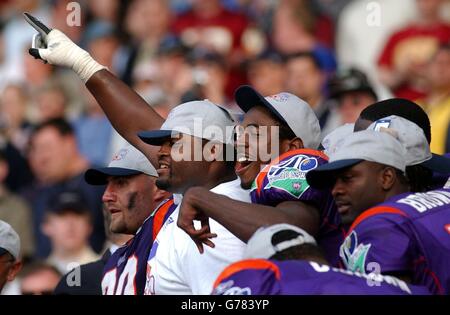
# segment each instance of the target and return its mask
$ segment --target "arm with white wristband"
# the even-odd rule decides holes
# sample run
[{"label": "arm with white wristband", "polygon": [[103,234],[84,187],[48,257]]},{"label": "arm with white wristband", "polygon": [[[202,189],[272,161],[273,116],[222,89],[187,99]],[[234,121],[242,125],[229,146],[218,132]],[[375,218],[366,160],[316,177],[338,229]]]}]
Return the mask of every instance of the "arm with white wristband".
[{"label": "arm with white wristband", "polygon": [[144,143],[138,138],[137,133],[143,130],[159,129],[164,121],[137,93],[116,77],[104,66],[95,61],[88,52],[78,46],[62,32],[56,29],[50,29],[32,16],[25,13],[25,20],[39,32],[33,37],[32,46],[29,51],[32,56],[50,64],[69,68],[73,70],[81,79],[100,105],[116,130],[129,142],[139,149],[148,157],[154,157],[155,148]]}]

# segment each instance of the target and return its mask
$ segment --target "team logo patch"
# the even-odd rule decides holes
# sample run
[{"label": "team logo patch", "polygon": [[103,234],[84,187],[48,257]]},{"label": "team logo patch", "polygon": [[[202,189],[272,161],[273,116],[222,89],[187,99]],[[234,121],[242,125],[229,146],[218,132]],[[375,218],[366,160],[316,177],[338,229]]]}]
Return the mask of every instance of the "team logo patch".
[{"label": "team logo patch", "polygon": [[446,224],[445,227],[444,227],[448,234],[449,233],[450,235],[450,224]]},{"label": "team logo patch", "polygon": [[288,100],[289,98],[289,94],[285,93],[278,93],[280,94],[275,94],[268,97],[278,102],[284,102]]},{"label": "team logo patch", "polygon": [[129,152],[128,149],[122,149],[113,157],[112,161],[118,161],[124,159],[125,157],[128,153]]},{"label": "team logo patch", "polygon": [[304,155],[296,155],[276,165],[271,166],[267,174],[268,183],[263,189],[269,189],[273,187],[286,192],[298,200],[309,187],[309,186],[306,180],[306,173],[311,170],[316,168],[318,166],[318,162],[316,158]]},{"label": "team logo patch", "polygon": [[368,252],[372,244],[358,244],[358,238],[356,232],[352,231],[350,235],[347,236],[340,248],[340,256],[344,263],[347,269],[353,272],[359,272],[365,275],[365,263]]}]

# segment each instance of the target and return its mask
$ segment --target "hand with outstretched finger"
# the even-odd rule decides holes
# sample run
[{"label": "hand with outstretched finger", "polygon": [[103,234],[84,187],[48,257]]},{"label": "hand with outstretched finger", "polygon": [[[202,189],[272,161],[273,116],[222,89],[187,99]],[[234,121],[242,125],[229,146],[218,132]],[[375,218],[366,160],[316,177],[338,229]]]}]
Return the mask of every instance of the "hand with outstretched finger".
[{"label": "hand with outstretched finger", "polygon": [[[183,199],[180,207],[177,225],[189,235],[195,243],[200,253],[203,253],[204,251],[203,245],[206,245],[214,249],[215,245],[210,239],[217,237],[217,234],[211,233],[210,228],[209,221],[209,217],[203,212],[195,206],[195,199],[193,196],[195,188],[192,188],[183,195]],[[194,221],[201,221],[201,228],[197,230],[194,225]]]},{"label": "hand with outstretched finger", "polygon": [[25,20],[39,33],[33,36],[32,45],[28,52],[36,59],[40,59],[53,65],[68,67],[74,70],[79,75],[83,82],[87,82],[92,75],[96,72],[106,68],[98,63],[91,57],[89,53],[78,46],[62,32],[56,29],[51,29],[30,14],[24,13]]}]

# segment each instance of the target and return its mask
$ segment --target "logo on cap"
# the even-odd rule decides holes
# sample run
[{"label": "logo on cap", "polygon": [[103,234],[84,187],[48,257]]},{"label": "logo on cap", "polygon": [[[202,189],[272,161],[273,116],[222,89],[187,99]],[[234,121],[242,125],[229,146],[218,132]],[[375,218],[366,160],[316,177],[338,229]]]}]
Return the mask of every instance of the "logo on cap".
[{"label": "logo on cap", "polygon": [[118,161],[124,159],[125,157],[128,153],[129,152],[128,149],[122,149],[113,157],[112,161]]},{"label": "logo on cap", "polygon": [[284,102],[288,100],[289,98],[289,94],[285,93],[278,93],[280,94],[275,94],[268,97],[276,101],[280,102]]}]

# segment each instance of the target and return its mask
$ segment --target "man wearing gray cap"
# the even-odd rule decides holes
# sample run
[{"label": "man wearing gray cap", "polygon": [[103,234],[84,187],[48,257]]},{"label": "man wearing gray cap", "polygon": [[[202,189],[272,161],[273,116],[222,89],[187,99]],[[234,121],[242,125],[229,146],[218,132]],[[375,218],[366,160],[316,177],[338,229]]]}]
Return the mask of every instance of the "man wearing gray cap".
[{"label": "man wearing gray cap", "polygon": [[[81,282],[78,286],[71,282],[70,272],[58,285],[56,294],[108,294],[143,294],[145,282],[146,262],[150,247],[144,245],[153,242],[152,228],[148,226],[153,220],[146,220],[160,203],[171,195],[171,194],[156,187],[155,182],[158,177],[156,169],[141,152],[128,143],[116,153],[107,167],[90,169],[85,172],[85,181],[92,185],[107,185],[102,198],[105,210],[110,218],[108,228],[113,233],[135,235],[133,239],[117,249],[113,248],[100,260],[94,263],[81,266]],[[135,272],[129,273],[130,269]]]},{"label": "man wearing gray cap", "polygon": [[201,221],[202,229],[208,237],[217,236],[215,249],[208,247],[202,255],[186,233],[176,226],[182,194],[191,187],[198,186],[212,192],[245,202],[250,202],[249,192],[241,188],[234,172],[234,154],[226,160],[226,155],[233,152],[232,135],[234,121],[227,111],[207,100],[184,103],[171,110],[167,119],[160,129],[139,133],[140,137],[148,144],[161,146],[158,155],[160,167],[157,185],[176,194],[174,199],[177,208],[164,223],[152,246],[148,262],[146,294],[209,294],[213,282],[219,273],[228,263],[241,259],[245,244],[214,220],[199,216],[195,219]]},{"label": "man wearing gray cap", "polygon": [[19,258],[20,250],[20,240],[18,235],[9,224],[5,222],[0,220],[0,294],[7,281],[8,282],[13,281],[20,270],[21,270],[22,264]]},{"label": "man wearing gray cap", "polygon": [[399,279],[389,276],[370,277],[359,273],[355,273],[342,269],[330,267],[321,250],[316,244],[315,240],[303,230],[289,224],[278,224],[258,229],[250,239],[245,254],[245,260],[233,264],[226,268],[216,280],[212,294],[217,295],[346,295],[392,295],[429,294],[426,288],[408,285]]},{"label": "man wearing gray cap", "polygon": [[[157,182],[158,187],[180,194],[190,187],[196,185],[205,187],[239,200],[250,202],[248,192],[239,187],[239,181],[232,181],[237,177],[234,173],[234,161],[223,161],[222,152],[228,143],[228,134],[223,132],[226,127],[234,126],[234,122],[226,111],[207,101],[190,102],[182,104],[173,110],[166,121],[150,108],[147,103],[132,90],[115,77],[103,66],[99,64],[86,52],[72,42],[65,34],[55,29],[51,30],[34,20],[30,15],[25,16],[40,33],[41,41],[35,40],[30,53],[36,57],[43,59],[51,64],[69,67],[77,73],[100,104],[116,130],[127,140],[145,154],[150,161],[155,161],[157,146],[161,145],[158,155],[160,177]],[[161,263],[179,264],[167,269],[174,278],[164,283],[168,286],[158,285],[153,272],[164,268],[149,268],[147,279],[149,286],[148,293],[209,293],[212,281],[226,264],[241,257],[244,244],[218,224],[215,231],[221,236],[223,247],[219,246],[213,251],[201,256],[188,236],[181,230],[172,238],[172,233],[166,233],[169,246],[160,246],[171,251],[185,247],[183,254],[193,253],[190,246],[194,246],[194,256],[184,257],[175,261],[162,258]],[[191,145],[200,147],[200,158],[189,161],[183,158]],[[146,145],[137,135],[141,130],[154,130],[153,134],[141,134],[143,140],[153,146]],[[173,161],[172,148],[181,156],[181,161]],[[177,219],[171,216],[165,221],[164,217],[159,222],[167,222],[168,226]],[[193,123],[196,117],[203,127]],[[197,268],[197,271],[186,269],[190,267]],[[181,273],[184,280],[179,281]],[[185,262],[181,267],[179,261]],[[172,226],[166,230],[173,230]],[[189,240],[184,242],[185,236]],[[153,290],[158,287],[162,290]]]},{"label": "man wearing gray cap", "polygon": [[348,229],[346,238],[340,249],[340,258],[348,270],[364,273],[378,273],[395,275],[414,284],[426,286],[433,294],[448,294],[450,285],[450,189],[439,189],[422,193],[410,193],[410,184],[405,175],[406,165],[423,165],[427,167],[435,167],[436,158],[430,153],[428,143],[421,128],[407,120],[394,115],[374,122],[368,130],[356,132],[348,136],[331,156],[329,164],[318,168],[307,174],[307,179],[311,186],[319,188],[332,187],[332,193],[345,224]]}]

